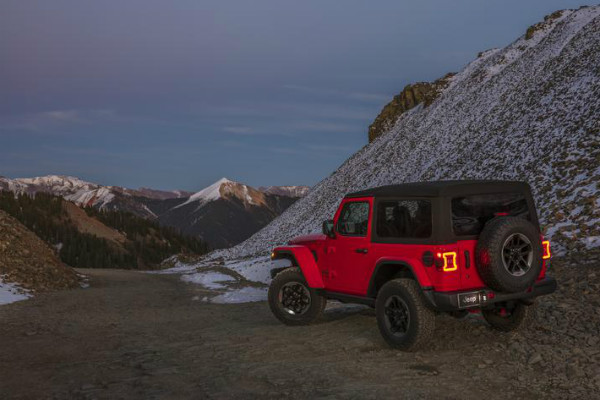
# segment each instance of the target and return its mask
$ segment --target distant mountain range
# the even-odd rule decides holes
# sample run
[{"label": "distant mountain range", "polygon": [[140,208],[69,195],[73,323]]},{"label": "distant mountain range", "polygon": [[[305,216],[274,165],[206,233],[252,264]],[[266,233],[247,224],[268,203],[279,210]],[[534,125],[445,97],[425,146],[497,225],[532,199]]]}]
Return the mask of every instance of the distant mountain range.
[{"label": "distant mountain range", "polygon": [[42,177],[10,179],[0,176],[0,190],[7,190],[19,194],[34,194],[40,192],[57,195],[82,207],[90,207],[101,210],[127,211],[141,217],[156,221],[162,225],[174,227],[186,234],[201,237],[214,248],[227,247],[241,242],[266,225],[297,200],[308,192],[308,186],[270,186],[257,189],[224,178],[196,193],[185,191],[167,191],[148,188],[131,189],[117,186],[107,186],[89,182],[70,176],[47,175]]}]

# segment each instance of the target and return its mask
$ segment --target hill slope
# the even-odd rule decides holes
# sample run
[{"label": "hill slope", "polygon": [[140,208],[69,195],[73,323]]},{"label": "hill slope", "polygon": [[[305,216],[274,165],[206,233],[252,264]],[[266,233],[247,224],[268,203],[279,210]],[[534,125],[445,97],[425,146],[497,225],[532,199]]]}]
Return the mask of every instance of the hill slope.
[{"label": "hill slope", "polygon": [[478,178],[526,180],[532,185],[542,223],[556,250],[571,248],[583,249],[600,246],[600,16],[600,6],[562,11],[529,29],[527,33],[505,48],[486,51],[449,80],[448,85],[428,107],[420,105],[402,114],[392,128],[355,154],[330,176],[312,188],[310,192],[269,225],[243,243],[230,250],[212,254],[229,258],[266,255],[271,247],[284,242],[295,235],[319,231],[321,222],[331,217],[344,193],[374,186],[414,181]]},{"label": "hill slope", "polygon": [[34,196],[24,194],[16,196],[10,191],[0,191],[0,209],[15,218],[48,244],[56,248],[62,261],[70,266],[84,268],[136,268],[145,269],[157,266],[166,258],[178,253],[185,252],[199,255],[207,252],[207,245],[200,239],[184,236],[172,228],[159,226],[156,222],[145,219],[128,212],[100,210],[90,207],[82,209],[58,196],[41,192]]},{"label": "hill slope", "polygon": [[0,285],[3,281],[17,284],[26,289],[38,291],[73,288],[78,287],[78,278],[74,270],[64,265],[47,245],[18,221],[0,209],[0,278]]}]

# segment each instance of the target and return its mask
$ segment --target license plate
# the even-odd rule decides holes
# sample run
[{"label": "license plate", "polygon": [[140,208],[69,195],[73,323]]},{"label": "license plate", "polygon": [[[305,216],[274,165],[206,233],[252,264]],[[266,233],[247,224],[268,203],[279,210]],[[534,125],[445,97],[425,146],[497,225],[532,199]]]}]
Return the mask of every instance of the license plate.
[{"label": "license plate", "polygon": [[471,307],[478,306],[481,304],[480,293],[478,292],[471,292],[469,293],[464,293],[458,294],[458,304],[459,308],[467,308]]}]

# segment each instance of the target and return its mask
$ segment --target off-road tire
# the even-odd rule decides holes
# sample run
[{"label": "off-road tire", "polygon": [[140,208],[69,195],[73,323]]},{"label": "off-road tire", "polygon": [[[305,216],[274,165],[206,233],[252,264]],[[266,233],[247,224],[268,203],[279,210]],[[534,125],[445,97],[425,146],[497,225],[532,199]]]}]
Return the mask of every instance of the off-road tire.
[{"label": "off-road tire", "polygon": [[514,306],[514,310],[511,310],[510,315],[504,316],[499,315],[498,309],[486,309],[482,310],[482,314],[485,320],[495,329],[504,332],[508,332],[526,329],[531,326],[535,318],[536,307],[535,303],[527,304],[518,301]]},{"label": "off-road tire", "polygon": [[[401,278],[388,281],[379,291],[376,300],[376,313],[379,330],[385,341],[392,347],[406,351],[415,351],[422,347],[427,343],[432,336],[435,328],[435,312],[428,306],[418,283],[411,279]],[[408,309],[409,321],[405,333],[400,336],[394,334],[386,322],[386,303],[393,296],[399,297]]]},{"label": "off-road tire", "polygon": [[[515,217],[498,217],[488,222],[481,233],[479,237],[476,249],[476,266],[480,277],[487,286],[497,291],[513,293],[523,291],[532,285],[541,272],[543,251],[541,243],[539,230],[530,222],[523,218]],[[504,242],[514,234],[524,235],[530,242],[532,253],[531,267],[521,276],[516,276],[510,273],[504,265],[503,256]]]},{"label": "off-road tire", "polygon": [[[307,325],[318,319],[322,314],[326,305],[326,298],[318,293],[317,290],[309,287],[304,277],[300,268],[294,267],[283,270],[274,277],[269,288],[268,295],[268,300],[270,308],[275,317],[285,324],[293,326],[303,325]],[[279,299],[279,295],[282,288],[290,282],[295,282],[302,285],[306,288],[310,298],[310,304],[304,313],[297,315],[291,314],[285,310]]]}]

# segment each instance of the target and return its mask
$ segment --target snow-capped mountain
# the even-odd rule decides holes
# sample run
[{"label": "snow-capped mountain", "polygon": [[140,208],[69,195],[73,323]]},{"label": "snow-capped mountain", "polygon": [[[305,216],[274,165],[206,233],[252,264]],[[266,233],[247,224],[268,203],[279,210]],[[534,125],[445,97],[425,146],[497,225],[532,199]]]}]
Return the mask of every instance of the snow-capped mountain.
[{"label": "snow-capped mountain", "polygon": [[241,244],[231,249],[213,253],[213,257],[222,256],[230,259],[267,254],[274,245],[283,243],[296,235],[319,231],[322,221],[331,217],[345,193],[379,185],[416,181],[479,178],[521,180],[529,182],[533,189],[545,235],[552,240],[555,252],[563,252],[567,249],[583,250],[600,246],[600,5],[554,13],[543,21],[529,28],[527,33],[505,48],[485,51],[456,75],[449,77],[449,83],[429,105],[421,104],[403,113],[388,130],[352,156],[331,175],[312,188],[309,193],[266,227]]},{"label": "snow-capped mountain", "polygon": [[236,182],[230,180],[226,178],[222,178],[206,188],[192,195],[182,204],[176,208],[190,204],[197,203],[199,206],[219,199],[237,199],[248,206],[265,205],[265,194],[249,186]]},{"label": "snow-capped mountain", "polygon": [[199,235],[213,247],[226,247],[241,242],[267,224],[298,199],[291,188],[301,188],[294,186],[285,186],[290,190],[284,195],[266,193],[246,185],[223,178],[206,188],[196,193],[181,191],[165,191],[146,188],[132,189],[116,186],[105,186],[85,181],[75,177],[67,176],[50,175],[41,177],[9,179],[0,176],[0,190],[8,190],[18,193],[34,194],[38,192],[49,193],[60,196],[82,207],[92,207],[100,209],[127,211],[142,217],[157,220],[161,224],[174,227],[190,235]]},{"label": "snow-capped mountain", "polygon": [[76,177],[55,175],[49,175],[41,177],[8,179],[10,178],[0,177],[0,190],[8,190],[18,193],[33,194],[39,192],[49,193],[60,196],[82,207],[93,207],[101,209],[113,209],[127,211],[146,218],[157,218],[137,197],[156,199],[166,199],[188,197],[191,193],[180,191],[162,191],[144,188],[136,190],[117,186],[106,186],[84,181]]},{"label": "snow-capped mountain", "polygon": [[0,178],[0,188],[18,193],[26,193],[31,194],[39,192],[44,192],[58,195],[81,206],[105,207],[115,198],[115,194],[110,188],[81,180],[75,177],[65,176],[49,175],[49,176],[29,178],[20,178],[14,179]]},{"label": "snow-capped mountain", "polygon": [[223,178],[211,185],[192,195],[184,201],[175,202],[171,201],[172,208],[164,210],[164,204],[149,203],[148,205],[157,215],[161,224],[176,227],[185,233],[202,237],[214,247],[227,247],[241,242],[266,225],[298,199],[287,195],[269,194],[243,184]]},{"label": "snow-capped mountain", "polygon": [[298,198],[303,197],[307,194],[310,188],[309,186],[272,186],[264,187],[260,186],[258,190],[268,194],[273,194],[283,196],[294,197]]}]

